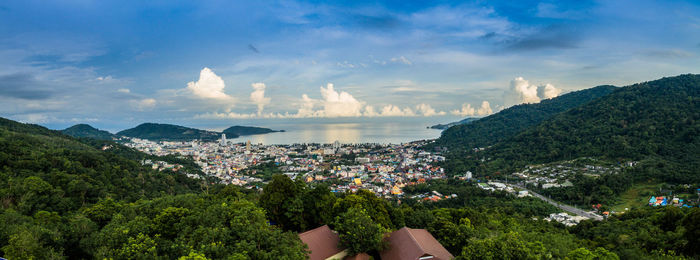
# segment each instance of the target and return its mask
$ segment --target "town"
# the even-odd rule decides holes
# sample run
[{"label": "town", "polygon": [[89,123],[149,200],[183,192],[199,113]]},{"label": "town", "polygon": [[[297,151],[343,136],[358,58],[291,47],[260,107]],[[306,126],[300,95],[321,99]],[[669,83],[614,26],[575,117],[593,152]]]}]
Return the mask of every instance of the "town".
[{"label": "town", "polygon": [[[205,142],[197,141],[183,142],[161,141],[157,142],[144,139],[128,138],[125,145],[150,154],[159,156],[170,155],[191,156],[205,174],[217,177],[221,183],[237,185],[249,188],[259,188],[276,173],[282,173],[293,179],[300,178],[307,182],[327,182],[333,192],[355,191],[360,188],[372,191],[379,196],[388,197],[403,196],[402,188],[408,185],[423,183],[432,179],[447,179],[444,169],[434,165],[446,159],[442,156],[417,149],[428,141],[418,141],[401,144],[342,144],[337,141],[331,144],[314,144],[268,145],[232,142],[224,136],[217,142]],[[152,165],[153,169],[179,169],[181,165],[174,165],[159,161],[146,161],[142,164]],[[450,198],[450,196],[430,196],[431,200]],[[199,177],[189,173],[189,177]]]}]

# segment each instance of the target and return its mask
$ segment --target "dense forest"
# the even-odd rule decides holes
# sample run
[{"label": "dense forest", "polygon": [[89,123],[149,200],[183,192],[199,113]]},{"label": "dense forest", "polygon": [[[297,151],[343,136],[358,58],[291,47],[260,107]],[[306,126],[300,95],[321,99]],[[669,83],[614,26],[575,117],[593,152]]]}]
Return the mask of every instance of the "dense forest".
[{"label": "dense forest", "polygon": [[248,135],[267,134],[265,133],[281,132],[267,128],[258,127],[244,126],[232,126],[222,131],[222,133],[226,134],[227,136],[232,138],[234,137]]},{"label": "dense forest", "polygon": [[85,124],[77,124],[75,125],[60,131],[67,135],[79,138],[90,138],[104,140],[111,140],[117,137],[116,135],[112,134],[107,131],[97,129],[89,125]]},{"label": "dense forest", "polygon": [[700,91],[700,75],[684,75],[679,77],[667,78],[625,87],[607,96],[557,115],[532,128],[525,130],[507,141],[496,144],[485,152],[488,156],[510,162],[532,162],[536,163],[556,161],[582,157],[598,157],[613,161],[641,160],[652,157],[683,166],[674,169],[688,174],[695,173],[700,165]]},{"label": "dense forest", "polygon": [[[125,136],[158,141],[162,140],[179,141],[187,141],[195,139],[206,141],[213,141],[220,138],[221,134],[217,132],[203,130],[181,126],[168,124],[144,123],[130,129],[123,130],[115,134],[118,136]],[[234,138],[238,136],[229,136],[229,138]]]},{"label": "dense forest", "polygon": [[435,145],[440,146],[447,147],[453,150],[469,149],[473,148],[489,146],[509,138],[530,127],[534,126],[547,119],[557,114],[589,102],[612,92],[617,88],[613,86],[599,86],[593,88],[573,92],[554,98],[541,101],[540,103],[515,105],[497,113],[465,124],[458,124],[447,129],[442,133],[440,138],[436,140]]}]

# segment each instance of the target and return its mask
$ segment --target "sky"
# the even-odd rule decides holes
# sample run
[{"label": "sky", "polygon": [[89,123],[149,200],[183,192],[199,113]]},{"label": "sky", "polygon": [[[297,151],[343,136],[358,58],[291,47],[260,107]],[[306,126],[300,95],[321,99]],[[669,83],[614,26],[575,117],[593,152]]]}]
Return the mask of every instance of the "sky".
[{"label": "sky", "polygon": [[448,122],[454,119],[492,114],[515,104],[534,103],[569,92],[605,84],[621,86],[685,73],[700,73],[700,1],[690,1],[275,1],[92,1],[88,0],[38,1],[1,1],[0,9],[0,117],[58,128],[84,122],[105,129],[123,129],[145,122],[165,122],[186,125],[222,125],[244,120],[302,119],[306,121],[414,118]]}]

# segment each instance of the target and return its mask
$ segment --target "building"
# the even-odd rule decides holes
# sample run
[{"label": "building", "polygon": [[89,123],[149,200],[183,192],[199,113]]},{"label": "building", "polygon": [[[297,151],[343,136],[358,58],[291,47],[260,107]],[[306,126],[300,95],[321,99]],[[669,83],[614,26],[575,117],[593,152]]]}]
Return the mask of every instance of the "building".
[{"label": "building", "polygon": [[338,247],[339,237],[337,233],[333,231],[326,225],[299,234],[300,239],[307,245],[310,252],[309,257],[310,260],[341,259],[342,259],[347,255],[347,251]]},{"label": "building", "polygon": [[226,137],[226,135],[222,133],[221,138],[221,140],[220,145],[222,146],[226,146],[227,142]]},{"label": "building", "polygon": [[355,157],[355,162],[362,164],[365,164],[370,162],[370,158],[366,157],[357,157],[356,159]]},{"label": "building", "polygon": [[[425,260],[429,259],[438,260],[446,260],[454,258],[426,229],[412,229],[405,227],[389,234],[385,234],[385,239],[389,244],[389,248],[379,253],[382,260],[402,260],[406,259],[415,260]],[[310,260],[350,259],[367,260],[371,257],[365,253],[361,253],[353,256],[347,256],[347,250],[337,247],[340,240],[338,234],[325,225],[318,228],[299,234],[300,239],[308,246]]]},{"label": "building", "polygon": [[389,243],[389,248],[379,253],[382,260],[401,260],[405,259],[418,260],[430,259],[437,260],[446,260],[455,258],[425,229],[413,229],[405,227],[391,233],[385,240]]},{"label": "building", "polygon": [[341,148],[340,142],[336,140],[333,144],[333,146],[332,146],[335,151],[336,149],[336,151]]}]

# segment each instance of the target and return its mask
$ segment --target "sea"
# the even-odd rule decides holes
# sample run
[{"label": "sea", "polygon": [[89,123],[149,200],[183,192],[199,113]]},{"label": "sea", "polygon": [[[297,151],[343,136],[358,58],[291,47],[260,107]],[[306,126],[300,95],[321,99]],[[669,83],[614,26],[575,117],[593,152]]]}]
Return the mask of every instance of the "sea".
[{"label": "sea", "polygon": [[279,132],[257,135],[244,136],[228,139],[234,142],[245,142],[250,141],[255,144],[263,144],[267,145],[280,144],[309,143],[332,143],[336,141],[346,144],[373,143],[388,144],[399,144],[413,141],[439,138],[441,130],[427,128],[430,126],[441,123],[447,123],[459,120],[459,118],[443,117],[414,117],[412,118],[342,118],[320,119],[269,119],[247,120],[235,120],[235,122],[223,122],[219,121],[201,125],[197,128],[219,131],[233,125],[255,126],[269,128],[275,130],[284,130],[284,132]]}]

